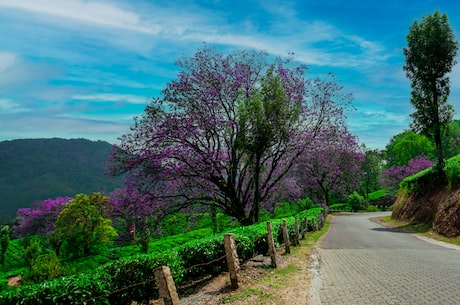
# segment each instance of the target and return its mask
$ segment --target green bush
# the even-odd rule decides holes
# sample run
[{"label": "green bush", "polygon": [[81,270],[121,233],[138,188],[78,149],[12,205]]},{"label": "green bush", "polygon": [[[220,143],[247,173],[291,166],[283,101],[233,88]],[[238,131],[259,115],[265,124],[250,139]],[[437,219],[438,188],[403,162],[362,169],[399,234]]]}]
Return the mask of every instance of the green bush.
[{"label": "green bush", "polygon": [[447,162],[446,169],[446,173],[450,188],[458,188],[460,185],[460,155],[450,158]]},{"label": "green bush", "polygon": [[368,207],[368,203],[364,198],[364,197],[360,195],[356,192],[353,192],[348,198],[348,204],[349,204],[352,211],[355,212],[359,211],[360,210],[364,210]]},{"label": "green bush", "polygon": [[349,204],[347,203],[343,203],[339,204],[333,204],[329,207],[330,211],[334,212],[338,211],[339,212],[350,212],[351,210],[351,208]]},{"label": "green bush", "polygon": [[382,197],[389,195],[390,191],[388,190],[379,190],[368,194],[368,200],[370,201],[374,201]]},{"label": "green bush", "polygon": [[307,197],[302,199],[295,203],[285,202],[282,203],[274,209],[274,214],[276,218],[289,217],[297,214],[305,210],[316,208],[318,206],[309,198]]},{"label": "green bush", "polygon": [[376,206],[372,205],[369,205],[366,210],[368,212],[377,212],[381,210]]},{"label": "green bush", "polygon": [[22,277],[23,282],[26,283],[30,282],[37,283],[56,278],[64,275],[65,273],[60,261],[55,252],[56,251],[50,251],[49,253],[41,254],[31,261],[30,271],[24,273]]}]

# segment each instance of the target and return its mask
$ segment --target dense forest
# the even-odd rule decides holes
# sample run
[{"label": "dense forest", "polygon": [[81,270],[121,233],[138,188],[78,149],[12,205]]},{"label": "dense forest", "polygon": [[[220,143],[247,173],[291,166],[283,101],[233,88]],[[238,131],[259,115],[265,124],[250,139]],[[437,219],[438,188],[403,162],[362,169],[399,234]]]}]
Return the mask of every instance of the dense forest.
[{"label": "dense forest", "polygon": [[69,140],[55,138],[51,139],[25,139],[0,142],[0,224],[13,220],[17,210],[23,207],[31,207],[34,201],[63,196],[74,197],[77,193],[109,192],[121,186],[124,178],[105,175],[104,163],[112,151],[112,145],[103,141],[91,141],[83,139],[73,139]]}]

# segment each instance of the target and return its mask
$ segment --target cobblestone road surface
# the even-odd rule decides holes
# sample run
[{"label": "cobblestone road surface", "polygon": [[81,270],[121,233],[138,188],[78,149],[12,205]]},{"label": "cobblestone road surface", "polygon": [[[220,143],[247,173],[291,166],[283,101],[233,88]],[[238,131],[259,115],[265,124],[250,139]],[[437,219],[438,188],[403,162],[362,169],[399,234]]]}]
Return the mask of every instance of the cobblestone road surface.
[{"label": "cobblestone road surface", "polygon": [[316,276],[314,278],[311,291],[311,305],[385,305],[389,304],[406,305],[460,305],[460,247],[448,248],[421,240],[413,234],[397,232],[370,221],[369,218],[385,214],[361,214],[338,216],[334,217],[331,222],[330,230],[321,243],[316,255],[318,260]]}]

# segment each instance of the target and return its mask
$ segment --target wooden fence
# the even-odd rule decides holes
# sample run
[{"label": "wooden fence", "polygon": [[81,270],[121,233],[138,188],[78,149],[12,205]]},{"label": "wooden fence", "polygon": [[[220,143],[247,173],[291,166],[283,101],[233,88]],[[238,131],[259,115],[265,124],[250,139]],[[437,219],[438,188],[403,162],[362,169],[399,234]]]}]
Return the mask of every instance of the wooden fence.
[{"label": "wooden fence", "polygon": [[[154,270],[154,279],[160,299],[151,301],[150,304],[176,305],[180,305],[180,301],[171,271],[168,266],[162,266]],[[300,220],[300,225],[297,218],[295,218],[294,233],[290,235],[287,228],[287,224],[285,220],[282,221],[282,233],[285,253],[290,253],[290,245],[296,246],[300,243],[300,239],[304,239],[306,232],[319,230],[323,227],[327,213],[324,210],[319,216],[314,224],[309,223],[306,217]],[[205,265],[209,265],[225,259],[227,263],[231,285],[231,288],[236,289],[238,288],[240,264],[235,239],[233,234],[225,234],[224,239],[225,256],[214,260],[210,262],[196,265],[189,268],[190,269]],[[269,253],[271,260],[271,266],[277,269],[277,259],[276,250],[271,222],[266,222],[267,234],[267,238]],[[125,288],[121,290],[128,289],[139,284],[134,284]],[[94,300],[98,298],[93,298],[79,304],[86,304],[87,301]]]},{"label": "wooden fence", "polygon": [[[176,305],[180,305],[179,299],[169,267],[164,266],[155,270],[155,279],[159,292],[160,299],[156,300],[154,304]],[[231,285],[231,288],[235,289],[238,288],[238,272],[240,269],[236,243],[233,234],[226,234],[224,238],[224,244]],[[300,227],[297,218],[295,218],[295,227],[294,232],[290,237],[288,231],[286,221],[283,219],[282,226],[282,230],[285,253],[290,253],[291,239],[293,246],[299,245],[300,239],[304,239],[306,233],[308,229],[306,217],[300,221]],[[274,238],[272,232],[272,226],[271,222],[267,222],[267,239],[269,250],[269,255],[271,259],[271,264],[273,268],[277,268],[277,258]],[[313,230],[319,230],[324,226],[325,220],[327,214],[324,210],[318,218]]]}]

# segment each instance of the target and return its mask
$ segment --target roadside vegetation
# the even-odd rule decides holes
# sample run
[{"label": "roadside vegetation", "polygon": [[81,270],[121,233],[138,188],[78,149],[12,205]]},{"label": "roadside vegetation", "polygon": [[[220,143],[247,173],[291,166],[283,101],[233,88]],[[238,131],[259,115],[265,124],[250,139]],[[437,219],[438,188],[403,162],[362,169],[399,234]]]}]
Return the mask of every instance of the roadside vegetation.
[{"label": "roadside vegetation", "polygon": [[[446,75],[454,65],[457,46],[445,15],[436,11],[410,27],[405,67],[412,89],[411,101],[415,108],[411,129],[394,136],[384,150],[372,150],[360,145],[347,128],[345,113],[353,108],[351,94],[347,93],[333,73],[322,78],[308,79],[304,65],[296,65],[292,57],[274,59],[263,52],[245,50],[225,55],[206,45],[192,56],[179,59],[177,65],[181,71],[175,80],[167,84],[160,98],[153,99],[128,133],[122,136],[107,161],[108,175],[126,177],[124,186],[108,194],[96,192],[36,201],[30,207],[17,209],[16,220],[0,227],[0,304],[126,304],[132,301],[141,303],[158,296],[153,282],[153,271],[164,264],[170,266],[176,285],[199,282],[203,275],[215,276],[223,272],[223,233],[234,232],[239,256],[243,261],[267,252],[266,221],[271,220],[277,244],[281,243],[281,222],[287,220],[289,233],[294,231],[294,217],[306,220],[305,226],[309,232],[319,229],[325,212],[348,212],[393,210],[393,217],[408,222],[407,228],[424,231],[428,228],[454,238],[460,235],[460,154],[460,120],[452,120],[453,107],[448,104],[449,80]],[[228,303],[257,296],[258,305],[279,296],[275,292],[262,289],[266,285],[282,290],[297,279],[316,239],[326,231],[308,234],[307,244],[297,248],[286,267],[268,271],[259,282],[228,296]],[[16,277],[20,286],[6,285],[9,277]],[[427,58],[436,62],[426,63]]]}]

